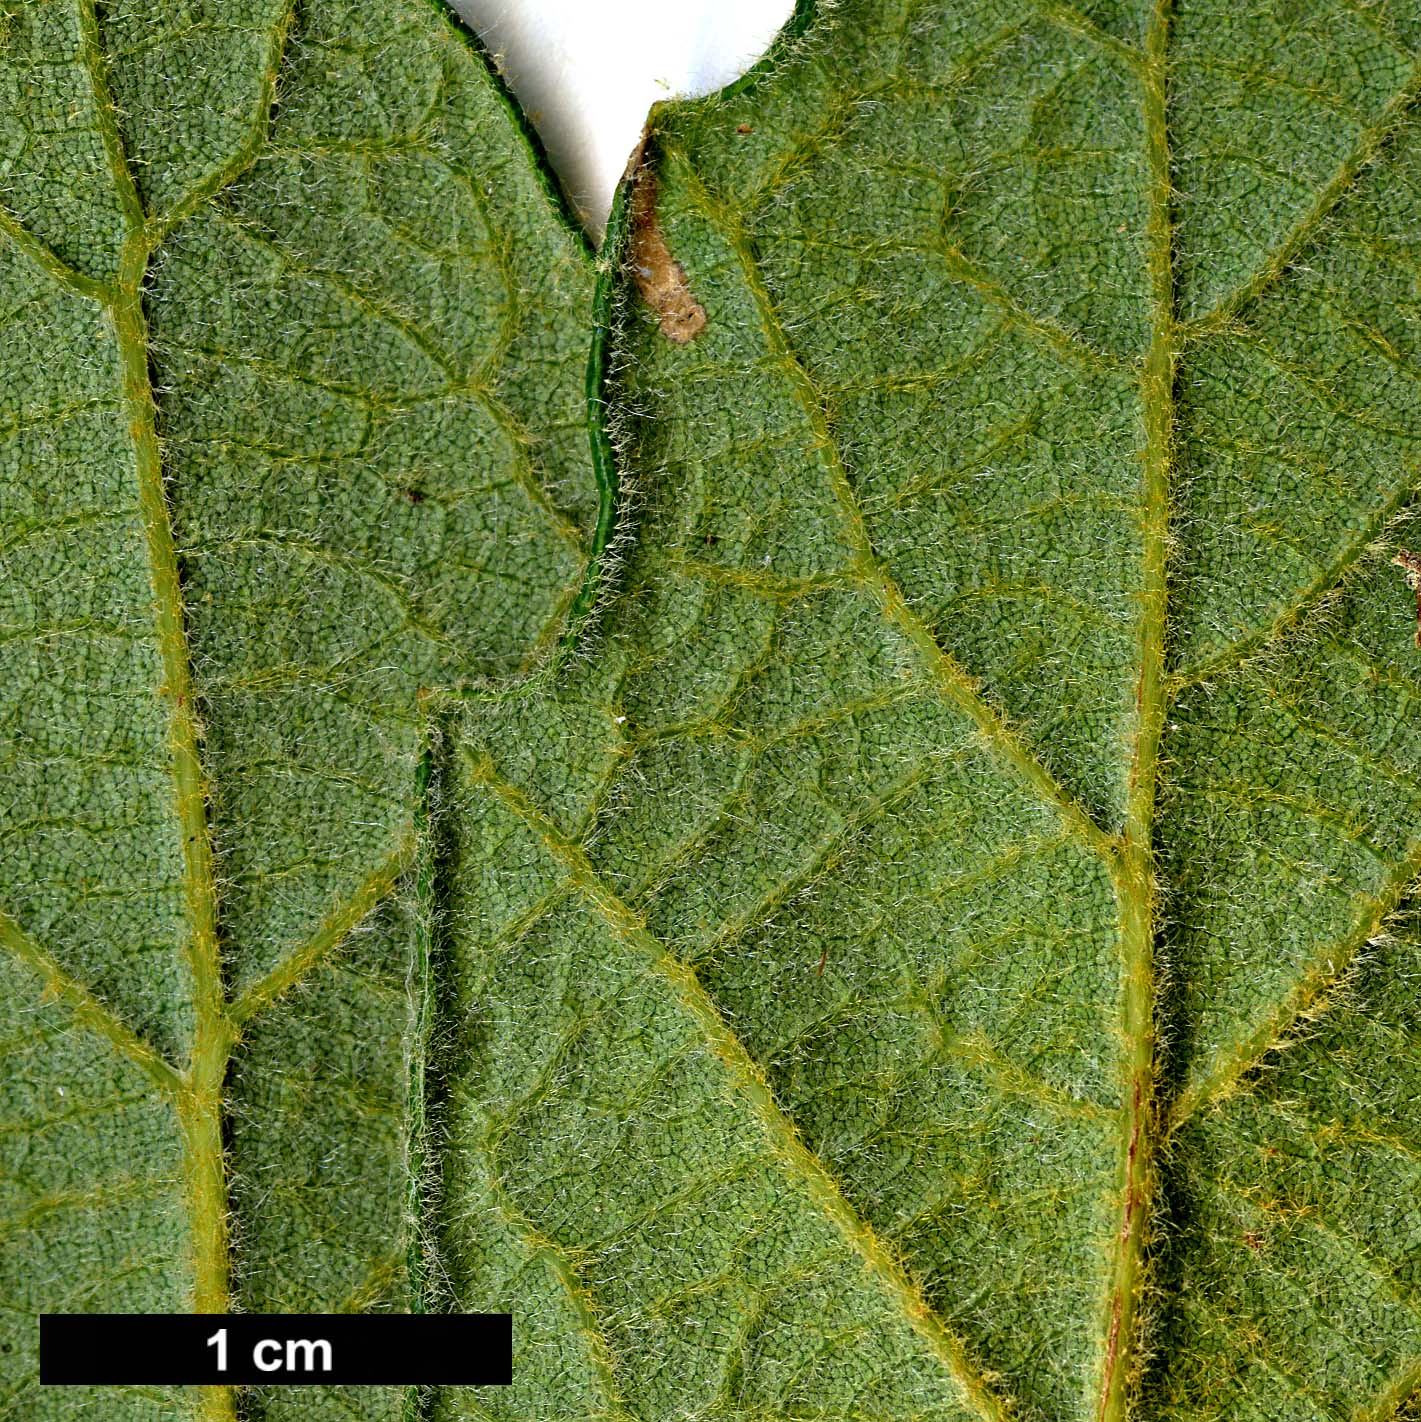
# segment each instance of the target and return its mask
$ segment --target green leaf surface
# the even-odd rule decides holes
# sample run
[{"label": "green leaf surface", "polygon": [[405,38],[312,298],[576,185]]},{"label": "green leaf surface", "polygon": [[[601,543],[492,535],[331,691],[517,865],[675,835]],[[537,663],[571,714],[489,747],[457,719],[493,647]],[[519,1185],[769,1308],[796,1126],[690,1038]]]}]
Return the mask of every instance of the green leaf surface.
[{"label": "green leaf surface", "polygon": [[[0,59],[0,576],[0,937],[4,944],[0,1166],[0,1417],[231,1418],[231,1392],[39,1393],[33,1355],[39,1310],[407,1308],[418,1301],[408,1140],[420,915],[408,874],[415,853],[423,690],[527,673],[562,636],[587,568],[601,498],[589,451],[585,387],[593,264],[539,169],[524,129],[467,32],[429,3],[25,1],[5,7]],[[328,1395],[329,1415],[393,1416],[399,1395]],[[248,1417],[319,1415],[287,1394],[249,1401]]]},{"label": "green leaf surface", "polygon": [[[598,282],[484,60],[440,13],[414,0],[233,6],[21,0],[4,7],[0,78],[0,446],[0,645],[7,773],[0,808],[0,1357],[0,1418],[546,1422],[1404,1422],[1421,1404],[1421,652],[1397,550],[1421,548],[1420,18],[1404,1],[858,0],[800,10],[769,60],[717,97],[658,107],[614,219]],[[40,1393],[31,1317],[41,1309],[211,1309],[513,1309],[516,1383],[510,1390]],[[621,569],[596,628],[581,624],[610,515],[606,438],[622,477]]]},{"label": "green leaf surface", "polygon": [[636,537],[604,639],[554,693],[481,702],[460,711],[451,766],[449,1139],[443,1250],[462,1305],[535,1297],[511,1395],[445,1402],[441,1418],[1247,1419],[1391,1419],[1421,1381],[1421,1093],[1414,882],[1421,867],[1421,658],[1395,549],[1420,542],[1421,403],[1416,15],[1406,6],[851,2],[817,17],[752,78],[709,100],[658,107],[627,212],[615,414]]}]

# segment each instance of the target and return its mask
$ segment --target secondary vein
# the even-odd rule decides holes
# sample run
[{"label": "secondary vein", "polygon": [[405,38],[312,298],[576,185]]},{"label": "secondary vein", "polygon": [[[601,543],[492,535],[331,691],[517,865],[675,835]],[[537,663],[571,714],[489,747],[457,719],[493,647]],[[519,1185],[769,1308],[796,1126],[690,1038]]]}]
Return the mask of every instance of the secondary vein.
[{"label": "secondary vein", "polygon": [[111,299],[111,288],[104,282],[85,275],[67,263],[47,244],[10,212],[0,207],[0,232],[33,264],[65,289],[87,300],[102,302]]},{"label": "secondary vein", "polygon": [[[596,1301],[563,1247],[540,1231],[515,1208],[502,1181],[494,1170],[485,1169],[484,1183],[492,1203],[510,1230],[530,1256],[541,1264],[576,1320],[575,1332],[580,1335],[585,1357],[601,1391],[599,1416],[630,1422],[633,1414],[628,1409]],[[492,1156],[486,1144],[483,1154],[485,1165]]]},{"label": "secondary vein", "polygon": [[1228,325],[1243,309],[1254,302],[1283,276],[1300,252],[1353,187],[1355,179],[1403,123],[1421,92],[1421,62],[1413,68],[1405,86],[1387,103],[1376,122],[1362,131],[1353,149],[1288,236],[1247,281],[1207,313],[1179,327],[1180,340],[1202,338]]},{"label": "secondary vein", "polygon": [[1359,901],[1351,932],[1330,944],[1277,1006],[1245,1036],[1215,1053],[1206,1071],[1192,1081],[1174,1102],[1167,1125],[1171,1134],[1198,1112],[1227,1097],[1256,1063],[1286,1040],[1296,1027],[1313,1013],[1346,972],[1364,947],[1384,933],[1387,920],[1418,887],[1417,876],[1421,874],[1421,839],[1417,840],[1391,879],[1376,896]]},{"label": "secondary vein", "polygon": [[536,835],[576,889],[620,943],[642,956],[668,984],[680,1006],[696,1024],[708,1046],[759,1123],[770,1149],[868,1268],[887,1289],[906,1322],[944,1366],[958,1388],[964,1404],[980,1422],[1009,1422],[1008,1412],[968,1356],[962,1342],[946,1328],[891,1251],[850,1204],[818,1156],[805,1145],[791,1119],[779,1107],[759,1068],[691,970],[647,929],[642,919],[605,883],[579,846],[566,838],[516,787],[503,778],[487,755],[464,754],[470,779],[481,785]]},{"label": "secondary vein", "polygon": [[1172,692],[1176,695],[1185,688],[1227,674],[1243,664],[1251,654],[1269,645],[1286,629],[1300,621],[1343,583],[1396,513],[1416,498],[1415,472],[1400,480],[1386,500],[1350,539],[1340,545],[1334,556],[1309,583],[1274,611],[1269,620],[1231,640],[1206,657],[1177,669],[1171,679]]},{"label": "secondary vein", "polygon": [[1072,833],[1111,866],[1115,861],[1116,843],[1023,743],[1002,715],[982,694],[975,680],[942,645],[927,622],[912,608],[895,578],[879,561],[823,409],[824,399],[791,347],[746,241],[681,157],[688,185],[706,217],[716,225],[738,259],[746,286],[754,300],[768,347],[783,363],[794,394],[814,436],[814,448],[824,461],[833,495],[843,515],[851,546],[851,570],[864,592],[876,602],[884,618],[918,650],[945,697],[971,720],[994,758],[1042,800],[1054,806]]},{"label": "secondary vein", "polygon": [[276,95],[276,85],[288,38],[294,25],[296,9],[295,0],[289,0],[269,33],[257,98],[246,139],[225,162],[206,175],[165,213],[149,222],[149,241],[154,248],[177,226],[207,201],[234,182],[253,165],[268,141]]},{"label": "secondary vein", "polygon": [[79,1022],[107,1040],[123,1055],[135,1064],[164,1092],[176,1097],[186,1089],[183,1077],[162,1055],[98,1000],[90,990],[75,979],[40,945],[7,915],[0,912],[0,941],[11,954],[43,977],[46,991],[66,1004]]},{"label": "secondary vein", "polygon": [[305,978],[327,954],[341,944],[363,919],[388,896],[397,880],[413,863],[417,844],[412,836],[403,839],[394,851],[372,871],[348,897],[330,910],[314,933],[299,947],[282,958],[278,964],[240,995],[230,1009],[229,1020],[238,1027],[245,1027],[250,1021]]},{"label": "secondary vein", "polygon": [[129,232],[135,234],[142,231],[145,218],[142,202],[126,157],[108,76],[106,60],[100,37],[95,0],[78,0],[77,13],[80,35],[79,53],[89,82],[97,129],[118,200]]}]

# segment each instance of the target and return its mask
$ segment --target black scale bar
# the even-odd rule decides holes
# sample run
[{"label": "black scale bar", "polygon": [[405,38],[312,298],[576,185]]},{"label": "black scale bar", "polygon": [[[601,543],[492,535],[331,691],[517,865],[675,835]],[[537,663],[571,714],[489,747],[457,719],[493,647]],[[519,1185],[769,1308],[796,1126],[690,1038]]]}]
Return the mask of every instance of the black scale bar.
[{"label": "black scale bar", "polygon": [[166,1314],[46,1314],[40,1317],[40,1382],[46,1385],[508,1385],[512,1376],[512,1322],[510,1314],[443,1315],[367,1314],[220,1315]]}]

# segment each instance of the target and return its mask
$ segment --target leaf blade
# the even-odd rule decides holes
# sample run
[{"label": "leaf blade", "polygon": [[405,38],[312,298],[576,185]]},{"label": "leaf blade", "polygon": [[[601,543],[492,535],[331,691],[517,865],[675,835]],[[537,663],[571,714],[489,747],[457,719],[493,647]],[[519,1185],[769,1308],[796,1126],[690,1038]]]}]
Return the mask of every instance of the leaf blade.
[{"label": "leaf blade", "polygon": [[[1197,228],[1175,222],[1190,155],[1170,151],[1235,79],[1187,48],[1229,42],[1226,17],[1196,10],[1169,54],[1164,20],[1050,9],[997,17],[864,4],[841,8],[775,70],[710,100],[658,108],[650,138],[658,231],[707,324],[687,342],[668,343],[633,305],[623,322],[620,435],[639,490],[639,538],[596,674],[579,678],[537,710],[485,706],[464,731],[561,824],[652,931],[693,967],[812,1149],[864,1130],[892,1185],[863,1171],[845,1187],[891,1241],[980,1363],[1025,1416],[1126,1416],[1141,1383],[1140,1348],[1157,1349],[1140,1415],[1203,1416],[1217,1392],[1241,1415],[1263,1415],[1295,1383],[1282,1415],[1401,1402],[1414,1376],[1415,1332],[1404,1308],[1365,1367],[1333,1375],[1329,1339],[1381,1307],[1390,1261],[1352,1311],[1342,1253],[1300,1252],[1323,1299],[1278,1355],[1290,1368],[1231,1376],[1229,1360],[1294,1307],[1261,1280],[1232,1291],[1237,1335],[1214,1334],[1218,1366],[1192,1368],[1197,1328],[1162,1304],[1145,1343],[1116,1309],[1141,1291],[1145,1218],[1182,1200],[1190,1159],[1166,1153],[1163,1186],[1136,1164],[1157,1129],[1151,1078],[1164,1071],[1162,1111],[1184,1090],[1170,1143],[1243,1102],[1310,1012],[1327,1013],[1339,971],[1409,898],[1415,876],[1408,777],[1409,642],[1376,538],[1407,540],[1416,481],[1407,315],[1385,320],[1346,231],[1399,229],[1413,147],[1393,34],[1358,71],[1364,120],[1305,155],[1308,191],[1265,185],[1243,265],[1210,273]],[[914,804],[913,751],[950,733],[890,719],[899,697],[859,665],[896,662],[863,612],[794,640],[790,608],[858,593],[822,467],[835,461],[863,503],[866,534],[922,616],[920,567],[967,579],[996,577],[1003,547],[1048,573],[1030,594],[1041,603],[1072,578],[1122,611],[1083,695],[1078,642],[1054,633],[1056,608],[1030,607],[963,650],[964,619],[930,610],[924,622],[978,679],[984,698],[1091,813],[1105,843],[1124,825],[1123,871],[1101,896],[1121,922],[1028,878],[1054,844],[1002,845],[963,886],[989,885],[1026,969],[956,957],[950,928],[920,929],[923,867],[1002,786],[955,769],[932,789],[962,819],[874,837]],[[1007,1015],[954,1044],[989,1067],[975,1100],[1071,1098],[1081,1156],[1040,1163],[1052,1206],[1082,1182],[1090,1203],[1048,1232],[971,1188],[976,1133],[983,1177],[1014,1157],[1001,1117],[942,1118],[947,1154],[922,1130],[873,1136],[875,1114],[913,1097],[910,1039],[894,1037],[887,988],[875,982],[817,1031],[814,993],[839,959],[864,983],[917,931],[929,1000],[996,994],[1039,1019],[1024,1029]],[[1125,395],[1119,428],[1050,527],[1007,519],[969,548],[955,534],[989,497],[1014,510],[1061,445],[1036,462],[1028,436],[1109,410],[1113,382]],[[969,313],[988,311],[1073,370],[1065,395],[979,339],[976,387],[939,356]],[[1383,24],[1346,31],[1331,58],[1315,45],[1315,16],[1299,46],[1275,56],[1261,85],[1346,83],[1356,35],[1375,50]],[[1252,1250],[1184,1219],[1174,1279],[1260,1276]],[[947,430],[1030,395],[1055,397],[1000,424],[966,460],[886,403],[931,377],[913,415]],[[1239,551],[1251,523],[1326,521],[1305,559],[1253,562]],[[1257,322],[1311,377],[1254,389],[1238,330]],[[915,1170],[955,1195],[950,1229],[928,1214],[914,1234],[891,1190]],[[1255,608],[1232,639],[1241,662],[1191,663],[1206,618],[1233,599]],[[996,1227],[984,1280],[943,1266],[977,1210]],[[1122,1093],[1094,1101],[1030,1035],[1059,1036]],[[1174,322],[1174,270],[1188,315],[1212,280],[1229,322]],[[489,973],[509,950],[496,931],[472,924],[460,944]],[[623,1387],[644,1385],[641,1345],[614,1332],[608,1341]],[[1397,242],[1369,243],[1405,313],[1413,309]],[[1355,484],[1341,476],[1369,412],[1388,412]],[[1308,400],[1330,378],[1348,393],[1329,423],[1309,419]],[[895,485],[874,487],[885,466],[917,500],[892,545]],[[736,1393],[695,1396],[734,1415],[758,1383],[747,1361]],[[1215,430],[1258,439],[1253,464],[1220,456]],[[939,125],[911,100],[932,55]],[[795,402],[776,355],[795,351],[809,395]],[[1372,1204],[1355,1246],[1376,1258],[1383,1219]],[[1242,1050],[1217,1091],[1201,1087],[1229,1041]],[[863,1065],[858,1089],[825,1083],[844,1055]],[[1205,377],[1254,401],[1211,409]],[[1096,956],[1084,974],[1061,924],[1079,929]],[[1071,108],[1088,73],[1104,97],[1097,110]],[[683,1268],[670,1239],[650,1225],[645,1246]],[[1050,717],[1063,701],[1083,744],[1063,739]],[[765,306],[780,307],[777,350],[764,337]],[[1052,978],[1024,979],[1055,956],[1073,965]],[[1248,482],[1286,461],[1302,478]],[[1134,636],[1144,607],[1145,695]],[[997,944],[969,891],[978,939]],[[1303,896],[1280,952],[1276,929]],[[1349,672],[1331,641],[1356,644]],[[1304,420],[1296,454],[1283,421]],[[783,736],[779,781],[765,773]],[[1233,767],[1254,778],[1230,796]],[[1168,897],[1153,903],[1156,861]],[[1055,121],[1071,143],[1040,138]],[[1114,121],[1127,143],[1099,141]]]},{"label": "leaf blade", "polygon": [[[19,96],[4,120],[7,145],[41,136],[0,229],[7,397],[2,478],[21,515],[6,538],[1,620],[10,681],[0,873],[22,1016],[46,982],[64,974],[57,1014],[96,1051],[144,1071],[179,1174],[165,1235],[136,1220],[105,1243],[84,1220],[85,1180],[109,1149],[101,1132],[89,1152],[35,1148],[19,1079],[6,1083],[7,1169],[33,1165],[33,1190],[56,1203],[44,1239],[22,1222],[5,1239],[6,1342],[26,1324],[20,1279],[46,1249],[98,1299],[152,1298],[154,1307],[407,1306],[410,1000],[403,967],[420,932],[398,884],[414,838],[422,687],[529,672],[547,658],[595,564],[592,525],[603,513],[586,446],[584,325],[591,265],[480,52],[437,6],[321,4],[228,16],[219,8],[26,2],[12,8],[0,79]],[[236,1416],[230,1389],[111,1396],[117,1415]],[[61,1416],[64,1395],[39,1393],[27,1341],[12,1406]],[[322,1136],[334,1130],[357,1140],[335,1170]],[[98,240],[111,209],[127,227],[120,252]],[[42,136],[54,107],[66,107],[76,137]],[[29,198],[59,178],[65,195],[55,216]],[[404,1398],[385,1390],[358,1403],[393,1417]],[[57,1051],[38,1070],[62,1084],[72,1055]],[[64,242],[93,231],[79,269]],[[276,1417],[285,1403],[255,1396],[244,1407]],[[335,1390],[319,1404],[339,1415],[355,1401]],[[418,615],[381,618],[379,597]],[[372,238],[361,248],[346,239],[363,219]],[[399,99],[372,107],[372,80]],[[100,172],[113,200],[94,206]]]}]

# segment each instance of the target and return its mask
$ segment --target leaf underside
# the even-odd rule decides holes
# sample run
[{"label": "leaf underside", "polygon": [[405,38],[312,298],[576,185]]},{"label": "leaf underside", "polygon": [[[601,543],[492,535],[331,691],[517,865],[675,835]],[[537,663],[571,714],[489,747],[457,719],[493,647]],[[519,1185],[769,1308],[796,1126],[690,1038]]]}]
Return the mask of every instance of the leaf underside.
[{"label": "leaf underside", "polygon": [[[462,722],[451,935],[459,1007],[483,1026],[456,1054],[454,1137],[482,1150],[458,1175],[481,1209],[447,1248],[468,1272],[467,1305],[503,1297],[516,1259],[560,1271],[567,1297],[550,1332],[587,1375],[575,1405],[553,1386],[492,1407],[496,1415],[1082,1418],[1144,1418],[1388,1417],[1417,1379],[1421,1357],[1417,940],[1407,895],[1421,865],[1421,665],[1394,548],[1417,542],[1420,143],[1413,114],[1417,23],[1403,8],[1090,5],[840,5],[774,66],[728,96],[656,110],[650,147],[660,231],[707,323],[694,340],[667,340],[653,310],[630,305],[620,336],[620,433],[635,494],[635,543],[604,639],[556,697],[470,707]],[[1143,1317],[1131,1317],[1145,1270],[1140,1188],[1158,1211]]]},{"label": "leaf underside", "polygon": [[[5,7],[0,63],[0,498],[0,680],[5,732],[0,878],[5,984],[3,1372],[0,1416],[231,1417],[231,1396],[37,1393],[33,1315],[43,1310],[409,1308],[419,1298],[410,1186],[411,983],[420,935],[413,879],[422,690],[521,674],[552,650],[582,579],[600,499],[585,428],[591,259],[551,198],[520,125],[467,34],[430,3],[109,3],[27,0]],[[331,1396],[332,1414],[385,1415],[401,1398],[385,1392]],[[312,1415],[291,1393],[247,1402],[249,1416]]]},{"label": "leaf underside", "polygon": [[[653,201],[614,220],[599,300],[617,297],[607,414],[624,481],[625,561],[599,626],[551,676],[515,683],[562,635],[600,518],[583,387],[594,281],[481,60],[435,12],[410,4],[138,7],[32,0],[6,9],[0,236],[4,640],[8,786],[0,831],[6,1027],[3,1328],[18,1357],[39,1307],[493,1308],[516,1312],[512,1390],[105,1396],[106,1415],[486,1419],[1383,1419],[1404,1417],[1421,1380],[1421,919],[1421,659],[1396,549],[1421,545],[1419,18],[1407,4],[851,1],[797,18],[769,62],[717,97],[657,108],[636,182]],[[86,1399],[37,1392],[30,1356],[0,1392],[0,1416],[77,1417]],[[425,689],[481,684],[434,718],[429,832],[416,824]],[[636,295],[649,237],[682,317],[672,328]]]}]

